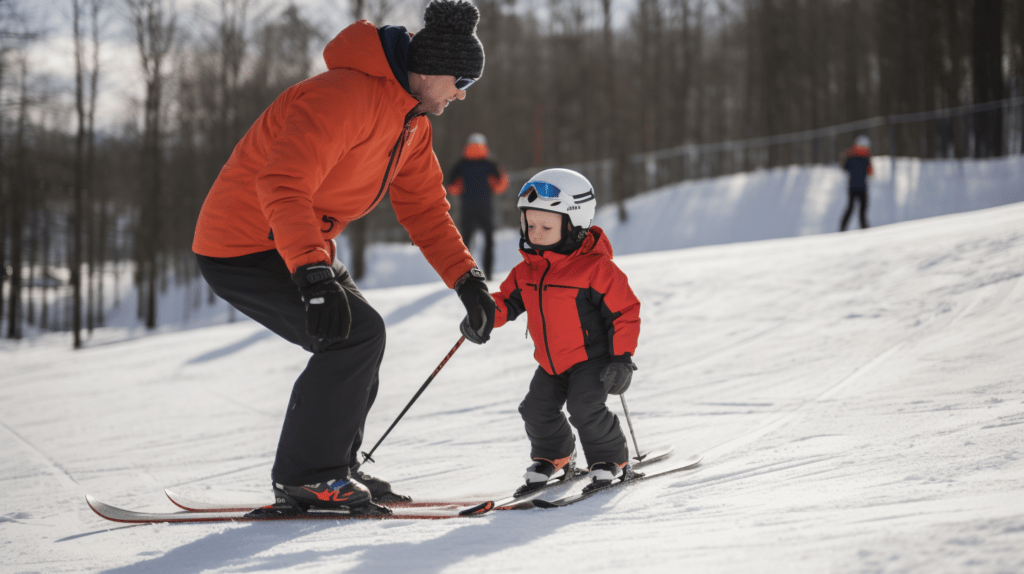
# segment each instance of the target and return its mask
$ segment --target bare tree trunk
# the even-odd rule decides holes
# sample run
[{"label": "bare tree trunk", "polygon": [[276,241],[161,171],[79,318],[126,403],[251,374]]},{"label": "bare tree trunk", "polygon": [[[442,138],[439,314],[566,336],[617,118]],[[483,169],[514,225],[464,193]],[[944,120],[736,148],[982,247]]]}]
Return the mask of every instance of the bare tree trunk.
[{"label": "bare tree trunk", "polygon": [[[47,330],[50,326],[50,293],[53,289],[49,277],[51,250],[51,242],[52,234],[48,233],[42,233],[42,267],[44,271],[44,281],[42,291],[41,304],[40,327]],[[46,230],[50,225],[50,212],[43,210],[40,215],[43,220],[42,227]]]},{"label": "bare tree trunk", "polygon": [[[4,285],[7,280],[8,272],[7,245],[6,241],[8,229],[9,194],[10,180],[7,163],[5,162],[4,139],[4,130],[0,129],[0,324],[1,326],[5,311]],[[0,50],[0,96],[2,96],[6,69],[5,53]]]},{"label": "bare tree trunk", "polygon": [[72,314],[73,348],[77,349],[82,347],[81,333],[82,305],[82,283],[81,270],[83,263],[83,200],[85,177],[85,150],[86,124],[84,101],[84,73],[82,37],[80,24],[81,16],[80,0],[72,0],[73,16],[73,28],[75,51],[75,110],[78,124],[75,142],[74,173],[74,203],[71,218],[72,235],[70,240],[71,256],[71,282],[73,291]]},{"label": "bare tree trunk", "polygon": [[[97,323],[102,326],[104,322],[103,305],[103,238],[104,228],[105,198],[103,193],[98,191],[94,185],[95,147],[95,132],[94,125],[98,87],[99,67],[99,26],[100,0],[91,0],[91,25],[93,49],[90,77],[89,100],[87,114],[86,160],[85,164],[86,176],[86,187],[90,193],[92,207],[89,211],[90,230],[88,234],[89,238],[89,298],[87,327],[90,334]],[[99,280],[94,282],[96,276]]]},{"label": "bare tree trunk", "polygon": [[626,191],[625,171],[627,168],[627,157],[622,143],[617,137],[617,131],[621,129],[617,87],[615,79],[615,69],[616,63],[612,25],[611,0],[601,0],[602,16],[602,27],[603,77],[604,113],[603,132],[601,137],[603,146],[602,157],[612,159],[612,196],[617,206],[618,219],[625,222],[629,217],[625,207]]},{"label": "bare tree trunk", "polygon": [[152,329],[156,327],[156,288],[162,243],[162,226],[159,212],[161,200],[161,98],[163,86],[163,62],[173,43],[176,26],[176,17],[164,0],[125,0],[131,15],[131,22],[135,33],[146,85],[146,94],[144,108],[144,128],[142,150],[142,179],[140,228],[137,237],[137,284],[139,288],[140,309],[144,314],[146,327]]},{"label": "bare tree trunk", "polygon": [[27,287],[27,299],[25,319],[28,325],[36,325],[35,295],[37,283],[37,272],[38,236],[40,227],[38,221],[38,216],[39,210],[30,207],[27,211],[28,217],[28,249],[27,266],[28,270]]},{"label": "bare tree trunk", "polygon": [[350,271],[354,280],[357,281],[363,278],[366,272],[365,257],[365,253],[368,241],[368,226],[367,222],[368,216],[350,222],[346,228],[349,235],[351,250],[351,264]]},{"label": "bare tree trunk", "polygon": [[14,176],[10,190],[11,206],[11,269],[9,295],[7,338],[20,339],[22,335],[20,322],[22,314],[21,306],[23,261],[23,226],[25,219],[25,197],[27,192],[25,132],[28,112],[27,79],[27,64],[23,57],[21,61],[19,112],[14,145]]},{"label": "bare tree trunk", "polygon": [[[1003,5],[1002,0],[974,0],[974,26],[972,55],[973,63],[973,86],[975,103],[981,103],[1000,100],[1004,97],[1004,83],[1002,73],[1003,52],[1002,47],[1002,19]],[[975,113],[975,126],[976,156],[981,157],[1003,155],[1002,109]]]}]

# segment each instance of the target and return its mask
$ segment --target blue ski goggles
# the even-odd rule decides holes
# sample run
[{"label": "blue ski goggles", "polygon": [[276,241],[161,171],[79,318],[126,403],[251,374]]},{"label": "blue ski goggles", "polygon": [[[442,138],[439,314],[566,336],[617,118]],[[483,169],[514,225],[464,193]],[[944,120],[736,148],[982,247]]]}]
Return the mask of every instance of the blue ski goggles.
[{"label": "blue ski goggles", "polygon": [[538,181],[529,181],[524,185],[519,194],[519,198],[529,193],[531,189],[536,191],[537,195],[548,200],[553,200],[557,198],[561,192],[559,188],[549,183]]},{"label": "blue ski goggles", "polygon": [[463,77],[457,77],[455,81],[455,87],[460,90],[465,90],[477,81],[475,78]]}]

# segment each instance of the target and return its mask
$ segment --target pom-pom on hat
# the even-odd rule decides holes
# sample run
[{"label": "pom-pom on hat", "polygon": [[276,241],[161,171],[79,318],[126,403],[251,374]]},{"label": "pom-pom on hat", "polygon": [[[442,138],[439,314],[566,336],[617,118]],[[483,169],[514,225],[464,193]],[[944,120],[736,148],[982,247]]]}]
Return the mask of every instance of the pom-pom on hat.
[{"label": "pom-pom on hat", "polygon": [[475,32],[480,15],[476,7],[467,1],[457,0],[433,0],[427,5],[424,15],[424,26],[411,40],[409,51],[409,71],[426,75],[450,75],[458,78],[462,77],[478,79],[482,74],[485,59],[483,47]]}]

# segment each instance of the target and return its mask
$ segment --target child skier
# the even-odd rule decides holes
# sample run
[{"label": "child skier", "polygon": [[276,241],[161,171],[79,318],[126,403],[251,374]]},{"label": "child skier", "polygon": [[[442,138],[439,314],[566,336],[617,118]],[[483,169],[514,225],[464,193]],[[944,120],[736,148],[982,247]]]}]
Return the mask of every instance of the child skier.
[{"label": "child skier", "polygon": [[[528,329],[535,345],[534,357],[540,365],[533,376],[528,393],[519,407],[531,445],[532,462],[525,475],[526,483],[515,494],[520,495],[542,487],[560,469],[569,477],[575,470],[575,439],[568,422],[578,431],[592,481],[587,489],[605,486],[615,480],[631,478],[626,440],[616,416],[605,405],[608,394],[622,394],[629,386],[635,366],[631,360],[639,337],[639,302],[629,286],[626,276],[612,261],[612,246],[600,227],[591,226],[597,203],[591,183],[581,174],[564,168],[541,171],[522,187],[517,204],[521,213],[521,252],[524,260],[514,267],[498,292],[493,294],[497,306],[494,325],[495,329],[525,312],[528,316]],[[480,337],[469,326],[467,315],[461,330],[471,342]],[[563,404],[567,406],[569,421],[562,413]]]}]

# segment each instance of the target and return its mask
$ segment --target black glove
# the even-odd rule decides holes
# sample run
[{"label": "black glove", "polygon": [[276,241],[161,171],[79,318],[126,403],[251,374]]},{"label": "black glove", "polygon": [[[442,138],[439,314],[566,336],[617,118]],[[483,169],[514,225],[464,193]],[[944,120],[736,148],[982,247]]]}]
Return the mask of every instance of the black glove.
[{"label": "black glove", "polygon": [[336,279],[332,268],[328,264],[317,263],[301,266],[292,276],[292,280],[297,284],[306,308],[306,326],[307,334],[323,340],[341,340],[349,338],[351,324],[351,313],[346,291]]},{"label": "black glove", "polygon": [[630,385],[633,371],[637,370],[637,366],[632,362],[630,353],[626,353],[623,355],[618,355],[611,357],[611,362],[601,371],[600,378],[607,392],[614,395],[620,395],[626,391]]},{"label": "black glove", "polygon": [[494,325],[496,305],[488,290],[484,280],[484,273],[475,267],[456,282],[455,289],[468,313],[460,325],[460,330],[466,339],[476,344],[482,344],[488,341]]}]

